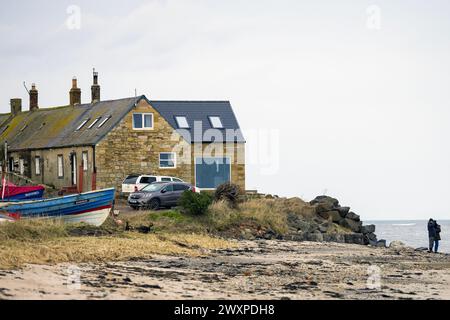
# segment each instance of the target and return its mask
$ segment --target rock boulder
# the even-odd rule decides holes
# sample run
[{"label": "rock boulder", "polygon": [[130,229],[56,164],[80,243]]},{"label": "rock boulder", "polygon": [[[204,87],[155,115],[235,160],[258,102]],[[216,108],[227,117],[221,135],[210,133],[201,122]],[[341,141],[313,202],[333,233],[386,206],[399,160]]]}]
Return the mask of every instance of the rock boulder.
[{"label": "rock boulder", "polygon": [[348,214],[347,212],[346,218],[356,221],[360,221],[360,216],[356,214],[353,212],[349,212]]},{"label": "rock boulder", "polygon": [[362,226],[362,233],[365,234],[374,233],[375,231],[375,225],[364,225],[366,226]]},{"label": "rock boulder", "polygon": [[361,232],[361,229],[362,223],[346,218],[341,221],[340,225],[345,228],[349,229],[352,231],[357,233]]}]

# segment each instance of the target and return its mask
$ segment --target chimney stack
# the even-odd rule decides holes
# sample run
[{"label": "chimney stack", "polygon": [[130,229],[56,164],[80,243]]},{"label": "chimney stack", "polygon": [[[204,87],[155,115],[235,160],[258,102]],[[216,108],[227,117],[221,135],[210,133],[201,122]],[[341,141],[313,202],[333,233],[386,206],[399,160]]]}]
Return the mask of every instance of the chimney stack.
[{"label": "chimney stack", "polygon": [[12,98],[14,99],[10,99],[11,110],[11,114],[14,116],[21,112],[22,112],[22,99],[18,98]]},{"label": "chimney stack", "polygon": [[69,93],[70,97],[70,105],[73,106],[79,104],[81,104],[81,91],[77,86],[77,78],[75,77],[73,77],[72,82],[72,87]]},{"label": "chimney stack", "polygon": [[36,88],[35,84],[33,82],[31,90],[29,91],[30,105],[29,107],[30,111],[34,111],[39,109],[38,104],[38,91]]},{"label": "chimney stack", "polygon": [[95,67],[93,70],[93,84],[91,87],[91,95],[92,99],[91,102],[94,103],[100,101],[100,85],[98,85],[98,72],[95,71]]}]

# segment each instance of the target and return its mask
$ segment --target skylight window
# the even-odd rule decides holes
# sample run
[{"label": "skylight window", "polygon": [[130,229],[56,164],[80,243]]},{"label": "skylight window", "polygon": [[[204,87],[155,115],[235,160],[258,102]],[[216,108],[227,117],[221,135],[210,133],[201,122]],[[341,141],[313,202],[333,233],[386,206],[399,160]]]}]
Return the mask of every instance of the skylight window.
[{"label": "skylight window", "polygon": [[95,126],[95,124],[102,118],[100,117],[96,118],[89,126],[88,129],[90,129]]},{"label": "skylight window", "polygon": [[76,131],[77,131],[81,130],[84,126],[89,120],[90,119],[87,119],[83,120],[81,124],[77,127]]},{"label": "skylight window", "polygon": [[211,126],[214,128],[220,129],[223,128],[223,125],[220,117],[216,116],[210,116],[209,119],[211,123]]},{"label": "skylight window", "polygon": [[109,116],[103,120],[98,126],[98,128],[100,128],[112,117],[110,116]]},{"label": "skylight window", "polygon": [[189,128],[189,125],[186,117],[184,116],[177,116],[175,117],[178,127],[183,129],[185,128]]}]

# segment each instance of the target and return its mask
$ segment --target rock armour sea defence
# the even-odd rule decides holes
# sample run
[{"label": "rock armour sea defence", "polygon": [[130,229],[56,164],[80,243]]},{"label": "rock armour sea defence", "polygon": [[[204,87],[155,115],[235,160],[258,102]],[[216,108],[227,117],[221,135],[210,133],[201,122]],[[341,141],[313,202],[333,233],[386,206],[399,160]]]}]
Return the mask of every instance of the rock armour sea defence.
[{"label": "rock armour sea defence", "polygon": [[316,211],[316,218],[309,224],[305,223],[300,217],[293,215],[288,215],[288,221],[291,228],[291,232],[283,237],[283,239],[297,241],[307,241],[348,243],[381,247],[386,247],[386,240],[378,240],[375,234],[375,225],[364,225],[359,215],[351,211],[351,207],[341,206],[337,199],[327,196],[319,196],[310,202],[310,205],[314,206]]}]

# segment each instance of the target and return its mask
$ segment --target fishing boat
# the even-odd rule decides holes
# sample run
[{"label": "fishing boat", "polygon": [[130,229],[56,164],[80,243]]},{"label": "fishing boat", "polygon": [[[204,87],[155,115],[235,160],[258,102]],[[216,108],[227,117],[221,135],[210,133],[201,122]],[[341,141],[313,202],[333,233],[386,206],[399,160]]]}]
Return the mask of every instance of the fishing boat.
[{"label": "fishing boat", "polygon": [[14,201],[35,200],[44,198],[43,197],[45,187],[41,186],[17,186],[8,182],[5,187],[1,186],[2,192],[2,201]]},{"label": "fishing boat", "polygon": [[60,219],[64,222],[69,223],[80,223],[82,222],[96,226],[102,225],[107,218],[112,208],[114,202],[115,190],[114,188],[100,190],[54,198],[47,199],[12,202],[6,202],[0,203],[0,222],[9,221],[13,221],[21,219],[43,219],[47,218],[52,219]]}]

